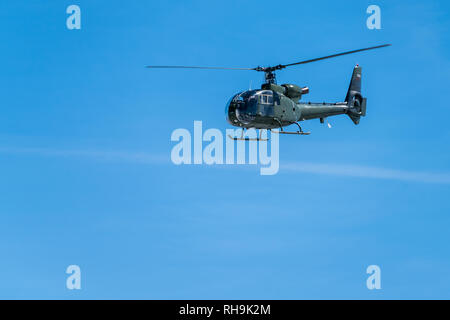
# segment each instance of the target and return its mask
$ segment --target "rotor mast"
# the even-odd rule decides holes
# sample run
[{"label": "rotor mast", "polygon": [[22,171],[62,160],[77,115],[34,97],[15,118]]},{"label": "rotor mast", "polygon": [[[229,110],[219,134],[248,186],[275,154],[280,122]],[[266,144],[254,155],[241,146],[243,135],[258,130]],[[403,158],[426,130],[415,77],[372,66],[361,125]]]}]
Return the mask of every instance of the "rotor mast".
[{"label": "rotor mast", "polygon": [[268,84],[276,84],[276,74],[272,71],[265,71],[265,83]]}]

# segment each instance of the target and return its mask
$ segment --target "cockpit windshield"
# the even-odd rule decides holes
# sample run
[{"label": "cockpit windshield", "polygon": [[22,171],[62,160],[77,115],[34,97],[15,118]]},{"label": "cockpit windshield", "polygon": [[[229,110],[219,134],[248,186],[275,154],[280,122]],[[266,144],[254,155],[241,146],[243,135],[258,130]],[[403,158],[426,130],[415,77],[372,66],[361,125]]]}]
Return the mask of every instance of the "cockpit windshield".
[{"label": "cockpit windshield", "polygon": [[248,90],[250,91],[246,91],[236,94],[233,99],[233,100],[242,101],[244,101],[250,98],[257,93],[257,90]]},{"label": "cockpit windshield", "polygon": [[249,90],[237,94],[231,99],[230,103],[230,107],[231,107],[242,116],[245,115],[250,116],[261,115],[259,116],[269,115],[273,115],[274,111],[273,109],[275,97],[273,92],[270,90]]}]

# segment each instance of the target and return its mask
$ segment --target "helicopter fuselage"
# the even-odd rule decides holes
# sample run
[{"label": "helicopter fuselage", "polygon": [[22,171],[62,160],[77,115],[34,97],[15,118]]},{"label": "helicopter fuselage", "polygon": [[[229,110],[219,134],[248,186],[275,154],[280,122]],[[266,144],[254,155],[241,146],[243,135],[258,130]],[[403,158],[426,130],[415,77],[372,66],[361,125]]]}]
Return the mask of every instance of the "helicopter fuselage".
[{"label": "helicopter fuselage", "polygon": [[[308,134],[304,132],[298,122],[311,119],[318,118],[323,123],[325,118],[336,115],[347,114],[354,124],[358,124],[361,117],[366,115],[366,99],[361,94],[361,69],[357,64],[354,68],[348,91],[344,102],[330,103],[299,103],[301,96],[309,92],[308,88],[290,84],[277,85],[275,72],[289,67],[323,60],[374,49],[387,47],[391,44],[384,44],[375,46],[343,52],[287,64],[281,64],[264,67],[259,66],[250,68],[191,66],[180,65],[176,66],[172,65],[159,66],[155,65],[147,66],[147,68],[158,69],[181,69],[250,70],[265,73],[265,83],[261,86],[261,90],[248,90],[237,94],[231,98],[226,107],[226,114],[227,120],[231,125],[243,128],[267,129],[280,128],[279,133]],[[297,124],[299,131],[294,132],[284,132],[283,127],[293,124]]]},{"label": "helicopter fuselage", "polygon": [[[280,133],[308,134],[304,132],[298,122],[311,119],[319,118],[323,124],[325,117],[343,114],[347,114],[356,125],[360,122],[360,118],[366,114],[366,99],[361,94],[361,69],[358,65],[354,68],[348,91],[344,102],[330,103],[299,103],[301,96],[309,92],[308,88],[290,84],[277,85],[275,72],[290,67],[323,60],[374,49],[387,47],[391,44],[384,44],[375,46],[343,52],[287,64],[281,64],[264,67],[259,66],[250,68],[191,66],[180,65],[176,66],[172,65],[159,66],[155,65],[147,66],[147,68],[158,69],[179,69],[232,70],[250,70],[265,73],[265,83],[261,86],[261,90],[248,90],[237,94],[231,98],[227,105],[226,110],[227,121],[234,126],[244,128],[267,129],[280,128]],[[296,132],[284,132],[283,127],[295,123],[300,130]]]},{"label": "helicopter fuselage", "polygon": [[[303,103],[298,102],[300,97],[290,98],[277,90],[260,89],[262,90],[248,90],[237,94],[231,98],[227,105],[226,110],[227,120],[231,125],[247,129],[251,128],[260,129],[269,129],[285,127],[300,121],[318,118],[323,119],[327,117],[346,113],[349,107],[347,102],[329,103],[313,103],[309,102]],[[281,87],[272,84],[271,87]]]}]

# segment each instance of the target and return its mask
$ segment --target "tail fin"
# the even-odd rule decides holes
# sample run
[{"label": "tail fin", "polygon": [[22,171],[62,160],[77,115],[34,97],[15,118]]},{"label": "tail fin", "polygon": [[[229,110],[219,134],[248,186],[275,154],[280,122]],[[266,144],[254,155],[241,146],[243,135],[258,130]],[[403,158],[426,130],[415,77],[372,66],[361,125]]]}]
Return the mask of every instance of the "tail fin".
[{"label": "tail fin", "polygon": [[348,91],[346,97],[345,102],[347,102],[348,108],[348,115],[355,124],[358,124],[361,116],[366,116],[366,100],[368,99],[362,97],[361,92],[361,72],[362,68],[357,65],[354,69]]}]

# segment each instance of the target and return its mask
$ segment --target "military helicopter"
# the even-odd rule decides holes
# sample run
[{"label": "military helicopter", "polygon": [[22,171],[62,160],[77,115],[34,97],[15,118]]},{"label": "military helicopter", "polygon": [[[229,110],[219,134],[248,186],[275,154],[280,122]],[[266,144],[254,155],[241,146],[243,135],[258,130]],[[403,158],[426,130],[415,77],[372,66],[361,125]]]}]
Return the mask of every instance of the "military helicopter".
[{"label": "military helicopter", "polygon": [[[294,84],[287,84],[277,85],[275,71],[283,69],[287,67],[304,64],[354,53],[390,46],[390,43],[376,46],[354,50],[288,64],[280,64],[275,66],[248,68],[209,67],[195,66],[147,66],[147,68],[163,68],[237,70],[251,70],[265,73],[265,81],[258,90],[247,90],[234,95],[227,104],[226,109],[227,120],[231,125],[242,128],[241,137],[228,137],[235,140],[268,140],[261,137],[262,130],[267,129],[273,132],[284,134],[309,135],[311,132],[304,132],[298,122],[318,118],[322,124],[327,117],[344,114],[348,115],[355,125],[359,124],[361,116],[365,116],[367,100],[361,93],[361,68],[358,64],[354,67],[352,76],[344,102],[325,103],[300,102],[302,95],[309,93],[309,87],[301,87]],[[244,136],[244,130],[251,128],[259,129],[259,137],[254,139]],[[298,131],[284,131],[284,127],[296,124],[298,127]],[[278,131],[271,130],[279,127]]]}]

